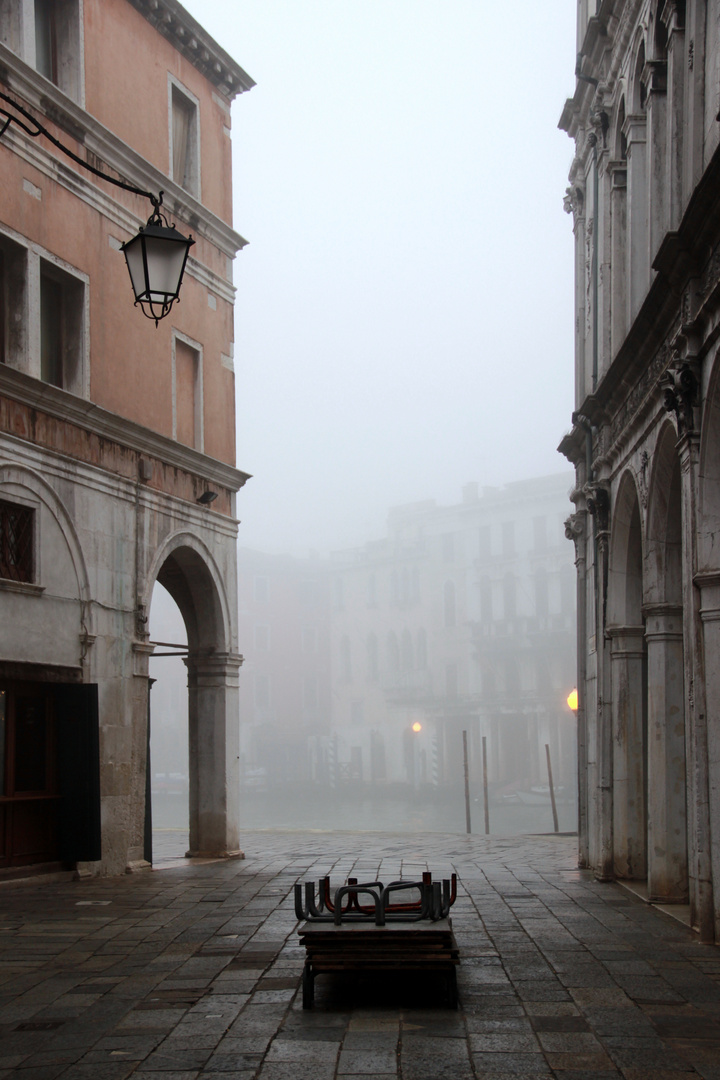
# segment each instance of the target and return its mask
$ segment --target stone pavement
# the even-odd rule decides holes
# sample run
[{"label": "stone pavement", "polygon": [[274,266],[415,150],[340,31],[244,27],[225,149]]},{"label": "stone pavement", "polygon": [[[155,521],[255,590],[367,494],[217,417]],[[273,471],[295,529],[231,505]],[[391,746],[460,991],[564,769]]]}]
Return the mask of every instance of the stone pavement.
[{"label": "stone pavement", "polygon": [[[176,859],[172,867],[118,879],[6,885],[0,891],[0,1076],[22,1080],[122,1080],[131,1075],[139,1080],[351,1080],[530,1079],[555,1076],[570,1080],[681,1080],[689,1076],[720,1080],[720,951],[700,944],[687,928],[615,885],[597,883],[589,873],[575,870],[575,837],[551,836],[499,839],[470,836],[255,832],[244,835],[245,861],[192,863]],[[321,975],[316,982],[316,1010],[302,1011],[299,988],[303,956],[296,944],[292,883],[329,873],[338,884],[353,872],[360,878],[417,877],[427,867],[438,877],[455,867],[461,880],[453,921],[461,951],[459,1011],[442,1008],[426,981],[383,979],[379,986]]]}]

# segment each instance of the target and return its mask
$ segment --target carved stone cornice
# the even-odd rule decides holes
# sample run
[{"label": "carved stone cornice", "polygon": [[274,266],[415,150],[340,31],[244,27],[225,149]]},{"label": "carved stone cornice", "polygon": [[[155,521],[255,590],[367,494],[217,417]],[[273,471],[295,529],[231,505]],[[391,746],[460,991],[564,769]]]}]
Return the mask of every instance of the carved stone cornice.
[{"label": "carved stone cornice", "polygon": [[256,83],[176,0],[129,0],[133,7],[137,10],[228,99],[232,100],[236,95],[252,88]]},{"label": "carved stone cornice", "polygon": [[234,467],[210,457],[84,399],[0,363],[0,394],[60,420],[70,422],[98,436],[140,453],[144,453],[182,471],[200,476],[232,491],[238,491],[250,477]]}]

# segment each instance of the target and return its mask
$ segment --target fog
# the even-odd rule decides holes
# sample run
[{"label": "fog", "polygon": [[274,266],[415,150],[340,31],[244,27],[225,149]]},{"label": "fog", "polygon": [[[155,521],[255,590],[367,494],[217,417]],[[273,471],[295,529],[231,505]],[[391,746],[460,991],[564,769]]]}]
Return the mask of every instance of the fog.
[{"label": "fog", "polygon": [[[185,6],[258,83],[233,103],[234,226],[250,243],[236,258],[237,465],[253,476],[238,496],[240,563],[242,825],[327,827],[327,822],[369,828],[465,830],[461,732],[468,730],[472,830],[483,830],[482,737],[486,738],[493,833],[553,829],[547,786],[546,743],[554,760],[560,828],[574,828],[574,721],[563,701],[572,686],[573,638],[562,576],[572,565],[572,546],[561,538],[571,476],[555,450],[573,410],[573,230],[562,206],[573,145],[556,127],[564,101],[574,91],[575,4],[492,4],[487,0],[231,0],[185,0]],[[153,773],[188,775],[176,748],[187,745],[185,669],[178,658],[153,659]],[[409,562],[387,516],[394,507],[436,502],[419,525],[425,555]],[[447,576],[440,538],[450,532],[461,538],[452,577],[458,607],[452,647],[446,639],[440,597]],[[492,530],[488,568],[500,566],[503,521],[514,520],[521,535],[516,562],[483,575],[478,535]],[[153,600],[152,640],[184,641],[184,627],[171,601]],[[545,516],[552,525],[545,558],[547,604],[533,562],[532,520]],[[377,577],[377,626],[367,621],[367,595],[358,593],[339,618],[333,595],[340,577],[350,589],[366,590]],[[559,479],[545,510],[514,494],[512,485],[551,475]],[[392,571],[402,572],[420,574],[415,604],[405,607],[392,592]],[[487,576],[501,630],[483,630],[480,587]],[[379,640],[378,692],[366,693],[369,640]],[[464,486],[473,481],[481,492],[467,528],[461,524]],[[501,576],[516,577],[517,619],[507,619]],[[267,618],[254,605],[256,578],[270,582]],[[302,599],[307,580],[317,581],[320,599],[311,619]],[[416,651],[393,667],[392,634],[401,646],[405,633]],[[545,620],[548,654],[541,660],[533,643]],[[429,642],[425,669],[417,664],[418,634]],[[182,821],[156,801],[155,821]],[[489,496],[486,487],[508,492],[514,509]],[[352,677],[340,679],[347,649],[352,652]],[[174,804],[187,816],[180,779]],[[372,544],[386,545],[382,573]],[[309,630],[316,630],[315,652],[304,651]],[[493,690],[496,721],[482,703]],[[287,776],[289,760],[303,762],[295,778]],[[423,729],[408,743],[413,714]],[[512,799],[519,790],[536,806]]]}]

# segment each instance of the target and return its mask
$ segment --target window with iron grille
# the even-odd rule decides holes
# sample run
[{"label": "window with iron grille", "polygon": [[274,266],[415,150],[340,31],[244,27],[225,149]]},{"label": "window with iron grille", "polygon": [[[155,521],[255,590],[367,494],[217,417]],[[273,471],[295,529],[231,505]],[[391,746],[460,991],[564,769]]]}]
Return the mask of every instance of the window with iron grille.
[{"label": "window with iron grille", "polygon": [[26,507],[6,502],[0,500],[0,577],[20,582],[31,582],[33,577],[33,529],[34,511]]}]

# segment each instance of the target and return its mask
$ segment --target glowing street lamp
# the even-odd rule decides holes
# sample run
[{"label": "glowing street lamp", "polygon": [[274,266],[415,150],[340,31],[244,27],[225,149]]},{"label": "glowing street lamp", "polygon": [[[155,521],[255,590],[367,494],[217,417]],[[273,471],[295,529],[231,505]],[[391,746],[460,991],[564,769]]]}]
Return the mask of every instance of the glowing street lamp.
[{"label": "glowing street lamp", "polygon": [[412,730],[416,735],[422,731],[422,724],[417,721],[412,724]]},{"label": "glowing street lamp", "polygon": [[578,708],[578,693],[577,689],[573,689],[570,693],[567,698],[567,705],[573,712],[577,712]]}]

